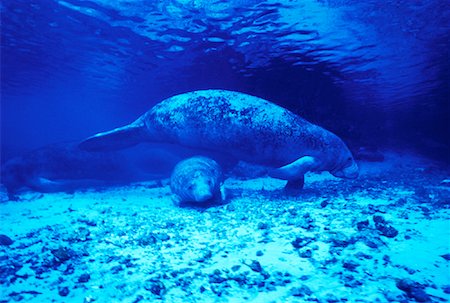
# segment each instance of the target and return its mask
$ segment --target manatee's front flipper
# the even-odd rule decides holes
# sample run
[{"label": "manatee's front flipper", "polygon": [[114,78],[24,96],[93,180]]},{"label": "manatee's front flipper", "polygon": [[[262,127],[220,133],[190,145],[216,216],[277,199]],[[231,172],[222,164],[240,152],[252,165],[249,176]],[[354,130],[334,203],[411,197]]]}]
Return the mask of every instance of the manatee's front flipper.
[{"label": "manatee's front flipper", "polygon": [[79,144],[80,149],[88,151],[108,151],[121,149],[133,146],[138,144],[144,141],[146,136],[146,129],[144,123],[139,120],[129,125],[115,129],[110,131],[99,133],[86,139]]},{"label": "manatee's front flipper", "polygon": [[296,182],[296,183],[301,182],[298,180],[304,180],[304,175],[306,172],[314,170],[317,166],[317,162],[314,157],[308,156],[304,156],[293,162],[282,167],[273,170],[269,172],[269,176],[280,179]]},{"label": "manatee's front flipper", "polygon": [[304,185],[304,176],[301,177],[301,178],[294,180],[289,180],[285,186],[285,188],[283,188],[287,191],[292,191],[299,190],[303,189]]}]

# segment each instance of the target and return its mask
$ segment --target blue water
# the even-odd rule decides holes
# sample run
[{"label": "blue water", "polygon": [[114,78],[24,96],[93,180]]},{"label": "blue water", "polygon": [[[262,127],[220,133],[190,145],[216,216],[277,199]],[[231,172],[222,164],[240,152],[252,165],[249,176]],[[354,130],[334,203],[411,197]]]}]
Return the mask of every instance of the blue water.
[{"label": "blue water", "polygon": [[2,138],[3,160],[19,152],[54,142],[79,140],[93,133],[127,123],[164,98],[183,92],[204,88],[224,88],[253,94],[284,106],[358,144],[407,144],[439,151],[449,146],[448,34],[450,17],[445,1],[423,1],[415,3],[392,1],[381,4],[376,1],[312,1],[10,1],[2,2],[2,53],[1,60],[2,82]]},{"label": "blue water", "polygon": [[[32,235],[55,230],[51,222],[30,231],[13,233],[14,214],[39,212],[31,219],[47,217],[40,209],[25,210],[7,203],[24,202],[50,204],[61,199],[46,192],[65,192],[74,204],[62,204],[65,211],[51,213],[67,228],[68,217],[93,229],[88,220],[72,209],[78,204],[87,213],[93,208],[100,214],[97,224],[106,230],[105,222],[114,221],[121,234],[129,230],[115,221],[123,215],[134,220],[147,211],[135,193],[143,192],[158,196],[165,203],[164,194],[150,192],[155,188],[167,188],[165,182],[177,162],[195,154],[192,150],[166,145],[140,146],[127,150],[93,153],[78,150],[77,144],[88,137],[130,123],[161,101],[175,95],[203,89],[222,89],[241,92],[268,100],[338,135],[362,164],[362,176],[355,181],[306,180],[306,191],[295,200],[271,192],[271,183],[247,191],[234,183],[217,222],[231,228],[247,223],[261,232],[270,228],[257,222],[267,220],[269,227],[279,223],[274,214],[281,208],[287,215],[302,211],[296,203],[312,203],[314,212],[330,205],[360,204],[343,221],[358,213],[349,225],[364,234],[366,214],[371,227],[389,245],[370,234],[362,236],[368,247],[384,251],[394,240],[399,246],[412,237],[413,217],[420,223],[430,219],[429,231],[444,231],[448,225],[450,144],[450,82],[449,67],[450,9],[446,1],[268,0],[157,0],[66,0],[6,0],[1,2],[1,189],[4,219],[11,219],[0,232],[1,256],[0,284],[9,294],[2,302],[44,300],[29,289],[21,290],[16,281],[23,279],[8,247],[21,250]],[[426,267],[401,264],[401,256],[393,259],[406,272],[390,274],[402,283],[390,285],[391,298],[385,293],[377,302],[448,302],[450,279],[441,272],[448,267],[449,244],[427,237],[417,251],[430,247],[438,251],[434,265],[440,271],[426,280],[410,275],[417,284],[402,279],[412,271],[429,273]],[[150,180],[155,183],[125,189],[120,204],[139,205],[131,214],[127,208],[108,217],[109,210],[95,206],[82,204],[92,197],[79,191],[88,188],[100,191]],[[225,155],[207,154],[219,161],[226,176],[233,180],[267,177],[267,169],[256,167],[238,166]],[[41,249],[56,263],[32,268],[40,280],[39,270],[58,272],[65,264],[60,255],[85,262],[80,255],[55,246]],[[202,302],[209,302],[211,293],[217,302],[246,302],[249,293],[234,296],[213,289],[223,273],[210,273],[211,289],[196,291],[194,298],[201,298],[204,291],[208,294]],[[64,283],[64,277],[54,283],[51,294],[62,300],[67,296],[77,302],[91,302]],[[127,302],[162,300],[166,291],[155,280],[148,280],[145,299],[128,294]],[[204,222],[203,213],[170,206],[164,210],[175,218],[193,218],[194,222]],[[250,288],[269,277],[255,262],[242,263],[262,276],[242,283]],[[337,292],[338,301],[319,296],[318,285],[310,283],[320,302],[354,301],[355,297]],[[295,300],[302,296],[314,302],[308,290],[300,287],[291,291]],[[299,253],[301,238],[283,234]],[[266,213],[259,208],[258,194],[262,204],[275,201]],[[303,227],[309,215],[287,226]],[[108,302],[113,296],[96,294],[98,302]],[[355,281],[348,280],[345,287],[358,289]],[[424,301],[424,289],[436,293]],[[117,204],[115,193],[103,198]],[[362,265],[373,261],[359,254]],[[228,225],[228,212],[238,223]],[[164,216],[155,219],[167,228]],[[256,211],[250,207],[248,200],[257,203]],[[260,292],[271,293],[272,289],[260,287]],[[175,246],[188,243],[186,236]],[[285,302],[281,295],[272,302]],[[330,280],[343,273],[329,274]],[[331,241],[337,250],[345,248]],[[26,262],[24,254],[15,259]],[[379,169],[389,164],[393,170]],[[226,246],[233,255],[240,253]],[[353,272],[352,263],[345,265]],[[46,240],[59,238],[53,234]],[[298,275],[291,280],[301,281]],[[178,302],[167,297],[167,302]]]}]

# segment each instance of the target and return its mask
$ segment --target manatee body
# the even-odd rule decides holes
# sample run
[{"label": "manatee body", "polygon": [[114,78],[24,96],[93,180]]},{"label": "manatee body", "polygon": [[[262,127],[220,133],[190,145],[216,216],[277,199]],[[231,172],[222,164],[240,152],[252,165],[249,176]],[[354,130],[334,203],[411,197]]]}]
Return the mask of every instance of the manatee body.
[{"label": "manatee body", "polygon": [[209,158],[200,156],[196,156],[184,160],[177,164],[174,169],[170,179],[170,186],[174,196],[174,200],[177,205],[184,203],[188,203],[201,204],[209,202],[218,202],[222,200],[223,196],[221,189],[221,185],[223,182],[223,176],[221,168],[217,162]]},{"label": "manatee body", "polygon": [[[77,144],[64,143],[45,146],[25,153],[19,156],[10,159],[1,166],[1,182],[11,196],[24,190],[29,189],[40,192],[48,192],[71,191],[84,188],[93,187],[128,184],[132,182],[145,180],[158,179],[170,176],[170,170],[183,158],[169,152],[165,149],[151,147],[130,149],[126,151],[110,151],[95,153],[80,150]],[[161,168],[159,170],[151,169],[155,167]]]},{"label": "manatee body", "polygon": [[110,150],[128,147],[145,141],[171,143],[203,150],[211,150],[226,153],[238,159],[267,166],[273,168],[269,174],[273,177],[288,180],[288,186],[302,187],[305,173],[309,171],[328,171],[336,177],[349,178],[357,178],[358,168],[350,151],[340,138],[328,131],[307,121],[284,108],[257,97],[237,92],[222,90],[200,90],[173,96],[157,104],[134,122],[126,126],[95,135],[80,143],[81,148],[92,151]]}]

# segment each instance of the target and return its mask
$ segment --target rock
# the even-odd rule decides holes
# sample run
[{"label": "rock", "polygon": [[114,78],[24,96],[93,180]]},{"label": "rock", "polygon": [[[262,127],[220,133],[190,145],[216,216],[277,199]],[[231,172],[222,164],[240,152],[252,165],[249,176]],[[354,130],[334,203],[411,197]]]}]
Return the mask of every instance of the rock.
[{"label": "rock", "polygon": [[87,273],[82,274],[78,279],[78,282],[83,283],[85,283],[89,281],[90,279],[90,275]]},{"label": "rock", "polygon": [[150,233],[145,233],[147,234],[144,234],[140,237],[137,240],[138,245],[143,246],[147,246],[152,245],[157,243],[157,239],[154,235]]},{"label": "rock", "polygon": [[298,249],[303,247],[307,245],[313,241],[313,238],[303,237],[296,237],[291,243],[294,247],[294,248]]},{"label": "rock", "polygon": [[211,259],[212,255],[212,251],[210,250],[206,250],[206,251],[202,257],[196,259],[197,262],[202,263],[210,259]]},{"label": "rock", "polygon": [[65,286],[63,287],[59,286],[58,289],[58,293],[59,295],[64,297],[68,295],[70,291],[69,292],[69,288]]},{"label": "rock", "polygon": [[378,215],[374,215],[373,218],[374,223],[378,224],[377,223],[383,224],[387,223],[383,217]]},{"label": "rock", "polygon": [[389,238],[393,238],[397,236],[398,235],[398,231],[393,227],[389,225],[376,225],[376,229],[380,231],[382,235]]},{"label": "rock", "polygon": [[430,297],[423,289],[419,288],[414,288],[408,294],[409,296],[413,298],[418,302],[430,302],[431,298]]},{"label": "rock", "polygon": [[292,296],[301,297],[308,296],[312,295],[312,292],[308,286],[304,285],[300,286],[302,287],[294,287],[289,290],[291,291],[289,291]]},{"label": "rock", "polygon": [[326,200],[322,201],[320,205],[322,207],[320,208],[324,208],[329,204],[329,200]]},{"label": "rock", "polygon": [[443,292],[447,294],[450,294],[450,285],[446,285],[442,287]]},{"label": "rock", "polygon": [[231,270],[234,272],[238,271],[241,267],[241,265],[235,265],[231,267]]},{"label": "rock", "polygon": [[307,249],[303,251],[299,251],[299,256],[302,258],[311,258],[312,256],[312,251],[309,249]]},{"label": "rock", "polygon": [[263,230],[270,228],[268,227],[270,226],[266,223],[264,222],[259,222],[257,226],[258,229]]},{"label": "rock", "polygon": [[214,272],[209,275],[209,282],[212,283],[219,284],[224,282],[228,280],[226,278],[221,276],[221,271],[216,269]]},{"label": "rock", "polygon": [[448,261],[450,260],[450,253],[446,253],[448,254],[441,255],[441,257]]},{"label": "rock", "polygon": [[9,246],[13,244],[14,242],[11,238],[3,234],[0,234],[0,245],[3,246]]},{"label": "rock", "polygon": [[155,236],[162,241],[167,241],[171,238],[170,237],[168,234],[164,233],[160,233]]},{"label": "rock", "polygon": [[58,263],[63,263],[66,261],[70,260],[71,258],[74,254],[74,252],[70,249],[69,248],[60,246],[58,249],[52,250],[51,251],[55,258]]},{"label": "rock", "polygon": [[123,270],[122,266],[121,265],[117,265],[111,268],[111,272],[112,274],[116,274]]},{"label": "rock", "polygon": [[[15,273],[15,276],[18,277],[26,279],[27,278],[34,275],[35,274],[33,270],[30,268],[29,264],[26,264]],[[0,272],[2,272],[1,269]]]},{"label": "rock", "polygon": [[368,228],[369,226],[369,222],[368,220],[364,220],[364,221],[357,222],[357,227],[358,231],[361,231]]},{"label": "rock", "polygon": [[355,257],[361,260],[364,259],[373,259],[373,256],[366,254],[362,252],[359,252],[355,254]]},{"label": "rock", "polygon": [[294,206],[290,206],[288,209],[289,214],[294,217],[297,216],[297,211],[295,207]]},{"label": "rock", "polygon": [[351,244],[352,244],[356,243],[356,239],[352,237],[348,237],[348,236],[341,232],[336,232],[332,238],[330,239],[334,247],[342,247],[344,248]]},{"label": "rock", "polygon": [[165,294],[166,290],[166,288],[164,284],[160,281],[155,279],[150,279],[146,281],[145,280],[144,287],[145,289],[158,296],[161,296]]},{"label": "rock", "polygon": [[381,235],[391,238],[393,238],[397,236],[398,235],[398,231],[395,228],[388,224],[388,222],[381,216],[375,215],[377,216],[373,216],[373,220],[375,224],[375,228],[379,231],[380,231]]},{"label": "rock", "polygon": [[256,253],[256,256],[263,256],[264,255],[262,251],[260,250],[259,249]]},{"label": "rock", "polygon": [[355,272],[357,267],[361,265],[356,262],[351,260],[347,261],[344,261],[343,263],[343,267],[348,270],[351,271]]},{"label": "rock", "polygon": [[261,265],[258,261],[254,260],[253,260],[251,264],[249,265],[250,269],[251,269],[256,272],[262,272],[263,270]]},{"label": "rock", "polygon": [[329,303],[332,303],[341,302],[341,300],[333,294],[329,293],[327,293],[325,297],[325,301]]},{"label": "rock", "polygon": [[422,285],[410,279],[407,278],[399,280],[396,284],[397,288],[398,288],[406,293],[409,297],[413,298],[418,302],[426,302],[430,301],[430,297],[424,290]]}]

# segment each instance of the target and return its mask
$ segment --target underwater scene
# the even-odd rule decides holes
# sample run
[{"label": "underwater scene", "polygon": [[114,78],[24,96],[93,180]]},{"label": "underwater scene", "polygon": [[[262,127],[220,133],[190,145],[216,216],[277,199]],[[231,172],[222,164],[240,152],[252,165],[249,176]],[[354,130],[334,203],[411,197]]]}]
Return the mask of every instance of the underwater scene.
[{"label": "underwater scene", "polygon": [[450,7],[448,1],[298,0],[6,0],[0,2],[1,34],[0,303],[24,302],[85,303],[215,303],[450,302]]}]

